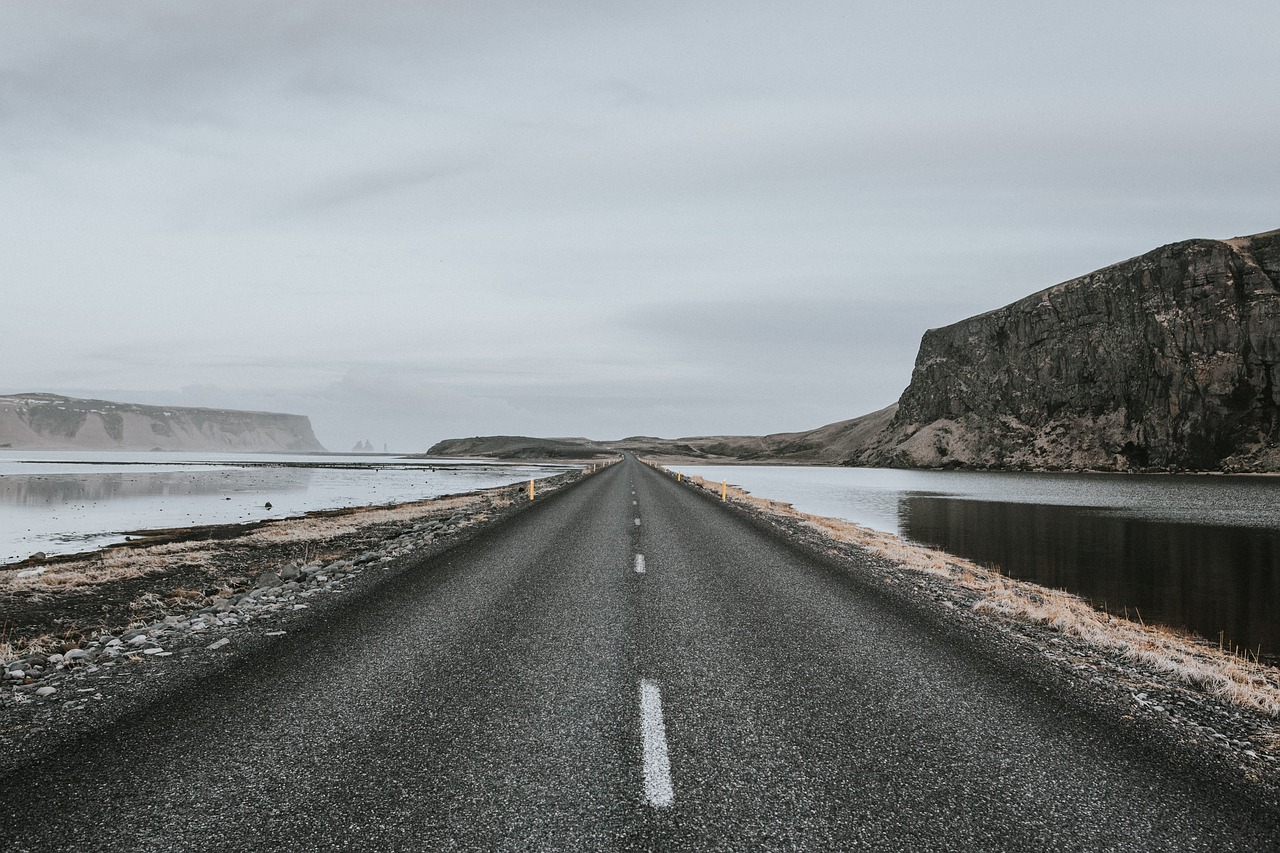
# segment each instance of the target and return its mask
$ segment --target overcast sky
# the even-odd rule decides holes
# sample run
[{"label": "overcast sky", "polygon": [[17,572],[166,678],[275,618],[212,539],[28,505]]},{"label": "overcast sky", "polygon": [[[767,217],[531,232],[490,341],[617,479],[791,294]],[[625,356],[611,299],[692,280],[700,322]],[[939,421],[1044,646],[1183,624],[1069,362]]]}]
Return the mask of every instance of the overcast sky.
[{"label": "overcast sky", "polygon": [[610,437],[791,431],[859,415],[893,403],[907,383],[921,333],[1180,238],[1236,236],[1280,227],[1280,3],[1268,2],[1112,2],[498,3],[493,2],[0,2],[0,392],[47,391],[141,402],[308,413],[323,444],[344,451],[359,439],[416,451],[443,437],[495,433]]}]

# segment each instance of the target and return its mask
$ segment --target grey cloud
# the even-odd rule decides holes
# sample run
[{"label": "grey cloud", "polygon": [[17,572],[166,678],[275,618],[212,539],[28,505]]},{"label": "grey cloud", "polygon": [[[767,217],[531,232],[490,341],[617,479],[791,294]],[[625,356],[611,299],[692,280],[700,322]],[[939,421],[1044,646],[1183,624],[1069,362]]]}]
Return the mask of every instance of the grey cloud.
[{"label": "grey cloud", "polygon": [[1274,228],[1280,175],[1271,165],[1280,115],[1265,108],[1280,88],[1280,55],[1271,44],[1280,6],[1231,2],[1204,15],[1202,3],[813,3],[784,9],[772,3],[522,4],[154,2],[110,6],[13,3],[0,36],[0,276],[15,317],[0,340],[10,390],[108,391],[313,413],[320,436],[339,449],[364,436],[410,448],[455,432],[632,433],[754,432],[814,426],[891,403],[906,382],[921,332],[1164,243],[1191,236],[1230,236]]}]

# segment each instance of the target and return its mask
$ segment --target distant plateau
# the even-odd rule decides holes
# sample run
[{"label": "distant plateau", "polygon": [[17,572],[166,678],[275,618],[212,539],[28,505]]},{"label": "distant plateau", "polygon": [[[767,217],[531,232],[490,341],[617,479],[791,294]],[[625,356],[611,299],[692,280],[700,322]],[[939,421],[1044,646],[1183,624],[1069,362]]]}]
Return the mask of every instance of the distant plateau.
[{"label": "distant plateau", "polygon": [[309,419],[303,415],[186,407],[162,407],[75,398],[43,393],[0,396],[0,448],[32,450],[227,451],[268,451],[321,452],[325,450],[314,435]]}]

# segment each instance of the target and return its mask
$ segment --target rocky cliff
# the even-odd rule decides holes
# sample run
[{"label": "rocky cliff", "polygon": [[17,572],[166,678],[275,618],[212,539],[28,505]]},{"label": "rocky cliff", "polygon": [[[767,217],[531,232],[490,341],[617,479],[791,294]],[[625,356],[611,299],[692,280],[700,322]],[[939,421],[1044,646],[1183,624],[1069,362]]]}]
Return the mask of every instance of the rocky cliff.
[{"label": "rocky cliff", "polygon": [[198,408],[160,407],[71,398],[48,394],[0,395],[0,447],[19,449],[151,450],[204,451],[324,451],[313,432],[308,417],[299,415]]},{"label": "rocky cliff", "polygon": [[911,381],[885,431],[845,461],[849,464],[925,467],[989,467],[1049,469],[1280,471],[1280,230],[1226,241],[1194,240],[1173,244],[1031,295],[1008,306],[924,334]]}]

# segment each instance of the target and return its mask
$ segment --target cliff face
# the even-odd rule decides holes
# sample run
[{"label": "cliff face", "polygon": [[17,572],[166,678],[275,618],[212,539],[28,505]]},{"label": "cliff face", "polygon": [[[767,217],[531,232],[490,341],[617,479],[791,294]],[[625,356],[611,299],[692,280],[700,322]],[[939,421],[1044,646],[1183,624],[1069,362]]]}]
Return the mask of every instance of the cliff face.
[{"label": "cliff face", "polygon": [[312,430],[308,417],[298,415],[197,408],[160,407],[70,398],[48,394],[0,396],[0,447],[24,449],[235,451],[323,451]]},{"label": "cliff face", "polygon": [[932,467],[1085,468],[1107,470],[1280,470],[1280,230],[1228,241],[1196,240],[1173,244],[1034,294],[1008,306],[925,334],[910,383],[886,432],[847,461],[852,464]]}]

